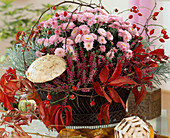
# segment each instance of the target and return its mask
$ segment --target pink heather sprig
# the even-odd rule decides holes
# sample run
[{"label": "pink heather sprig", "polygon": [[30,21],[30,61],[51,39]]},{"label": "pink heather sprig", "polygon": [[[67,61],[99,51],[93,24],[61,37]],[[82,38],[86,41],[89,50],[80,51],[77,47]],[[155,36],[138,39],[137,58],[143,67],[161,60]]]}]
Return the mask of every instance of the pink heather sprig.
[{"label": "pink heather sprig", "polygon": [[69,86],[67,85],[63,85],[65,86],[59,86],[55,88],[55,92],[64,92],[68,90]]},{"label": "pink heather sprig", "polygon": [[53,84],[61,86],[64,86],[64,84],[59,78],[55,78],[52,82],[53,82]]},{"label": "pink heather sprig", "polygon": [[81,78],[82,85],[86,83],[87,76],[86,75],[86,70],[83,70],[83,72]]},{"label": "pink heather sprig", "polygon": [[79,49],[81,61],[86,63],[86,60],[84,52],[82,47],[80,45]]},{"label": "pink heather sprig", "polygon": [[74,84],[74,79],[73,81],[74,77],[72,73],[72,70],[69,68],[67,68],[67,81],[72,84]]},{"label": "pink heather sprig", "polygon": [[81,84],[81,82],[79,81],[76,86],[78,88],[80,88]]},{"label": "pink heather sprig", "polygon": [[81,78],[80,77],[83,71],[86,67],[86,64],[84,63],[81,63],[77,64],[76,68],[77,66],[77,78]]},{"label": "pink heather sprig", "polygon": [[94,76],[97,70],[95,67],[94,69],[90,71],[89,76],[86,82],[86,84],[89,84],[89,82],[92,82]]},{"label": "pink heather sprig", "polygon": [[62,74],[61,74],[59,78],[64,82],[66,81],[66,74],[64,73]]},{"label": "pink heather sprig", "polygon": [[147,75],[149,75],[147,74],[156,70],[156,68],[154,67],[151,67],[142,69],[141,70],[144,76]]}]

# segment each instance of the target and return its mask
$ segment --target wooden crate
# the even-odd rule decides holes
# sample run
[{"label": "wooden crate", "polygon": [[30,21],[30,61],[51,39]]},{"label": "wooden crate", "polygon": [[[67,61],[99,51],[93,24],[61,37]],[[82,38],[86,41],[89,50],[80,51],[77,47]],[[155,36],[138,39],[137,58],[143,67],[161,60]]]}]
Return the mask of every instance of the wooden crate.
[{"label": "wooden crate", "polygon": [[128,100],[128,112],[134,114],[136,114],[144,118],[145,119],[149,120],[160,116],[161,114],[161,91],[160,87],[159,89],[152,89],[152,90],[148,88],[147,90],[147,94],[144,100],[137,106],[136,107],[134,96],[132,92],[130,94]]}]

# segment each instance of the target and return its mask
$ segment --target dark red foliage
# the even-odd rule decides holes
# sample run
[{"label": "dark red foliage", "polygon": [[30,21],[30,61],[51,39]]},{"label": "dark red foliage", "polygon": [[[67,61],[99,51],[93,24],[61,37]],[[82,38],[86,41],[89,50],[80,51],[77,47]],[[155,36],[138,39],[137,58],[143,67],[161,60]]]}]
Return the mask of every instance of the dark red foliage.
[{"label": "dark red foliage", "polygon": [[106,103],[102,105],[100,109],[100,112],[97,116],[98,121],[99,119],[99,121],[101,125],[101,120],[102,118],[107,125],[110,123],[109,113],[109,109],[110,103]]},{"label": "dark red foliage", "polygon": [[[71,124],[72,120],[72,109],[70,105],[60,106],[62,105],[56,104],[58,105],[53,105],[53,106],[49,104],[48,106],[45,101],[43,101],[39,104],[38,109],[39,112],[40,118],[46,126],[46,127],[50,128],[50,129],[54,127],[58,132],[62,129]],[[66,110],[66,119],[65,122],[66,120],[65,124],[62,116],[62,114],[65,108]]]}]

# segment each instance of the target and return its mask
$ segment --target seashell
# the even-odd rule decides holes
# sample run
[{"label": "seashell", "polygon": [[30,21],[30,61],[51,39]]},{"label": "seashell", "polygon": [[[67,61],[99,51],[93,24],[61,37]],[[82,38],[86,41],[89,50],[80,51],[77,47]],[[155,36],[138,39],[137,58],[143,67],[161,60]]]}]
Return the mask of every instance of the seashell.
[{"label": "seashell", "polygon": [[26,75],[29,80],[34,83],[42,83],[53,80],[55,78],[61,75],[66,69],[66,61],[62,58],[58,56],[54,55],[48,55],[50,54],[43,56],[37,59],[31,64],[26,72]]}]

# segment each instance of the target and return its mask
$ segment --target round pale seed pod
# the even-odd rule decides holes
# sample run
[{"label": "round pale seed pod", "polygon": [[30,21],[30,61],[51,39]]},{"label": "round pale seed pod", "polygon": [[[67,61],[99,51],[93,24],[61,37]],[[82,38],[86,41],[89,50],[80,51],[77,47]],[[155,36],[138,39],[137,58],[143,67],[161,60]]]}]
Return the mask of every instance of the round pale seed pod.
[{"label": "round pale seed pod", "polygon": [[26,72],[26,75],[28,79],[34,83],[42,83],[53,80],[55,78],[61,75],[66,69],[66,61],[62,58],[58,56],[54,55],[48,55],[50,54],[43,56],[39,58],[38,58],[31,64]]}]

